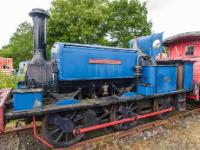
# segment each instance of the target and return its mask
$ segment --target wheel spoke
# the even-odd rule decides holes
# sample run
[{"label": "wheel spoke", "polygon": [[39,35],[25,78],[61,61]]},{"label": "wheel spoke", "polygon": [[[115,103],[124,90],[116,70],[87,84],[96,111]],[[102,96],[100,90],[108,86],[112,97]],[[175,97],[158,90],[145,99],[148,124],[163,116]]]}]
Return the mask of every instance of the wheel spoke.
[{"label": "wheel spoke", "polygon": [[[53,122],[53,125],[51,121],[50,120],[50,123],[48,118],[52,118],[56,115],[54,114],[51,115],[46,115],[43,120],[42,128],[42,132],[46,141],[51,144],[55,147],[65,147],[75,143],[81,140],[84,136],[84,134],[80,134],[75,136],[71,133],[67,132],[66,134],[61,128],[63,127],[55,124],[57,123]],[[82,113],[75,113],[71,112],[72,115],[65,115],[66,114],[70,114],[70,112],[64,113],[65,112],[58,114],[56,114],[60,117],[64,116],[64,114],[66,118],[68,116],[67,120],[65,121],[70,121],[66,123],[68,124],[69,123],[72,128],[70,129],[72,130],[80,126],[85,126],[84,121],[85,120],[79,120],[83,118]],[[72,120],[70,120],[70,117],[74,118],[75,121],[78,121],[78,123],[76,123]]]},{"label": "wheel spoke", "polygon": [[77,111],[75,111],[71,116],[70,118],[72,121],[77,113]]},{"label": "wheel spoke", "polygon": [[111,112],[109,110],[105,108],[104,111],[105,113],[109,114]]},{"label": "wheel spoke", "polygon": [[62,129],[58,128],[56,129],[55,129],[48,134],[51,135],[52,135],[61,130]]},{"label": "wheel spoke", "polygon": [[103,119],[105,117],[110,113],[106,112],[104,114],[99,117],[99,119]]},{"label": "wheel spoke", "polygon": [[134,108],[133,106],[130,110],[130,112],[132,112],[137,109],[136,105]]},{"label": "wheel spoke", "polygon": [[122,110],[117,110],[116,113],[119,114],[123,114]]},{"label": "wheel spoke", "polygon": [[66,134],[65,139],[65,141],[68,141],[69,139],[69,134]]},{"label": "wheel spoke", "polygon": [[163,110],[165,107],[166,106],[161,106],[160,105],[159,110]]},{"label": "wheel spoke", "polygon": [[116,120],[122,119],[123,117],[123,115],[119,115],[121,116],[116,117]]},{"label": "wheel spoke", "polygon": [[78,116],[80,117],[75,117],[73,121],[74,121],[75,124],[77,122],[84,118],[84,116]]},{"label": "wheel spoke", "polygon": [[58,136],[55,141],[58,142],[60,140],[64,133],[62,130]]},{"label": "wheel spoke", "polygon": [[[168,97],[161,97],[163,98],[159,98],[154,100],[153,109],[155,111],[159,111],[170,107],[171,105],[171,101],[166,98]],[[170,112],[167,112],[160,114],[155,117],[159,119],[164,119],[170,115]]]},{"label": "wheel spoke", "polygon": [[[111,119],[112,121],[121,120],[126,118],[130,118],[134,117],[135,114],[134,110],[136,110],[136,107],[134,107],[134,104],[124,104],[122,105],[118,106],[120,105],[113,106],[113,108],[111,114]],[[135,120],[132,122],[127,122],[114,125],[114,127],[118,130],[125,130],[131,128],[137,124],[137,121]]]},{"label": "wheel spoke", "polygon": [[127,102],[125,105],[125,108],[128,108],[129,106]]},{"label": "wheel spoke", "polygon": [[131,109],[133,107],[133,103],[131,103],[128,108]]}]

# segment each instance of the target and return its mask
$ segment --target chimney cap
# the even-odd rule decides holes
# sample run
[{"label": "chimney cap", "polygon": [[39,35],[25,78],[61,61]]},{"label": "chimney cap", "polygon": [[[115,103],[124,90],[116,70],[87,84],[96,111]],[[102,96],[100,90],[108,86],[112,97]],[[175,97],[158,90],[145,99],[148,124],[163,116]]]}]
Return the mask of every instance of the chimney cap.
[{"label": "chimney cap", "polygon": [[34,17],[35,16],[39,16],[47,18],[46,17],[48,18],[49,16],[49,14],[46,10],[38,8],[36,8],[32,9],[32,10],[29,14],[29,16]]}]

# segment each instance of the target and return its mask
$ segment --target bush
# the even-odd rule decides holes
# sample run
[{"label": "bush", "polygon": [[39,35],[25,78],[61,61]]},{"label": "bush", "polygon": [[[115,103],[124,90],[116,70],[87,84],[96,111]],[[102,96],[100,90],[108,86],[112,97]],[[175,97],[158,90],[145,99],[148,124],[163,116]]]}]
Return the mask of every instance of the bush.
[{"label": "bush", "polygon": [[15,88],[17,83],[19,80],[19,78],[17,76],[13,75],[7,75],[0,72],[0,89],[3,88]]}]

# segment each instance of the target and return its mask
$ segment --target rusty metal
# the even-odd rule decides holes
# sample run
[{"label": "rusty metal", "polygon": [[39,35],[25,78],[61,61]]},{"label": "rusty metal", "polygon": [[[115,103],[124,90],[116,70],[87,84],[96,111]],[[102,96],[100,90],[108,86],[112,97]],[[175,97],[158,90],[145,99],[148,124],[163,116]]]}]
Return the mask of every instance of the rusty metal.
[{"label": "rusty metal", "polygon": [[[0,136],[3,136],[9,134],[17,133],[29,131],[32,131],[33,127],[33,125],[31,124],[30,124],[20,127],[10,129],[6,130],[2,133],[1,132]],[[36,122],[36,123],[35,127],[40,128],[41,127],[41,123],[40,122]]]},{"label": "rusty metal", "polygon": [[4,107],[6,106],[4,106],[7,99],[10,94],[12,89],[10,88],[3,88],[5,89],[1,89],[0,92],[0,133],[3,132],[4,132]]},{"label": "rusty metal", "polygon": [[39,136],[37,132],[37,128],[36,123],[35,116],[33,116],[33,124],[32,122],[33,126],[33,131],[34,137],[45,145],[49,148],[53,148],[54,147],[50,144],[44,139]]},{"label": "rusty metal", "polygon": [[4,107],[2,106],[4,105],[7,98],[12,89],[13,88],[3,88],[5,89],[1,89],[0,92],[0,107]]},{"label": "rusty metal", "polygon": [[183,78],[184,66],[181,64],[179,64],[177,68],[177,82],[178,80],[177,85],[178,90],[179,89],[183,89]]}]

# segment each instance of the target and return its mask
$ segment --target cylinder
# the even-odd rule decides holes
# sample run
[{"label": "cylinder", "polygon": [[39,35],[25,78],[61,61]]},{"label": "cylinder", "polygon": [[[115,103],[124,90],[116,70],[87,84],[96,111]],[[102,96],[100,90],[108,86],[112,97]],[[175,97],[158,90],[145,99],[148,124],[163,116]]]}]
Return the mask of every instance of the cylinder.
[{"label": "cylinder", "polygon": [[50,16],[48,14],[45,10],[37,8],[36,9],[32,9],[32,11],[28,14],[32,17],[33,21],[33,30],[34,46],[34,54],[39,53],[40,53],[41,57],[45,59],[46,60],[47,60],[46,51],[46,18]]}]

